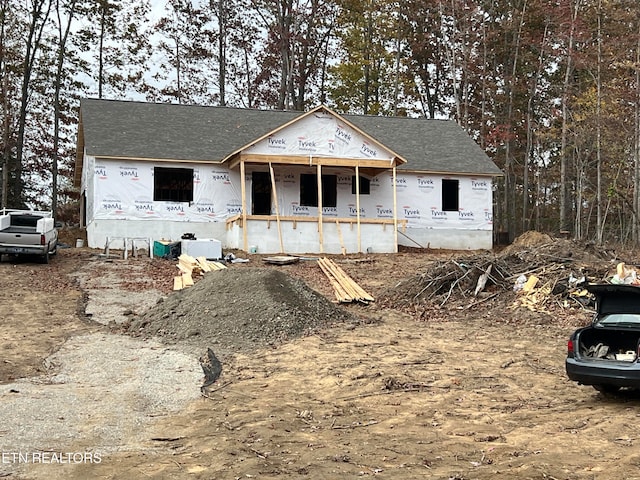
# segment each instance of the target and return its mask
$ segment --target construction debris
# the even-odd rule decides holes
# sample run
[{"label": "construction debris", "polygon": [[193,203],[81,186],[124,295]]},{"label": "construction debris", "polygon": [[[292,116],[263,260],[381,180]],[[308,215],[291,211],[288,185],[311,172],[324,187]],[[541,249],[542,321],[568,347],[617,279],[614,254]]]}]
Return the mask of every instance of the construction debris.
[{"label": "construction debris", "polygon": [[178,264],[176,265],[180,271],[180,275],[174,277],[174,283],[173,290],[180,290],[194,285],[193,275],[204,275],[204,273],[218,270],[227,269],[226,265],[220,262],[207,260],[205,257],[199,257],[195,258],[186,254],[181,254],[178,259]]},{"label": "construction debris", "polygon": [[336,298],[339,303],[351,303],[356,301],[367,304],[375,299],[365,291],[354,281],[337,265],[332,261],[325,257],[318,259],[318,264],[331,282]]},{"label": "construction debris", "polygon": [[627,266],[624,262],[619,262],[616,268],[616,273],[612,277],[610,281],[615,284],[621,284],[640,285],[640,279],[635,269]]},{"label": "construction debris", "polygon": [[[489,300],[494,305],[501,304],[508,308],[523,308],[535,312],[546,312],[553,305],[563,308],[572,306],[583,308],[590,303],[590,297],[585,294],[580,284],[585,281],[605,281],[625,283],[637,282],[637,276],[634,268],[622,263],[615,251],[592,244],[581,244],[565,239],[557,239],[535,232],[526,232],[511,245],[498,254],[488,252],[466,257],[435,262],[428,270],[402,281],[379,298],[378,302],[383,305],[428,315],[436,308],[454,308],[467,309]],[[612,267],[616,268],[615,275],[611,274]]]}]

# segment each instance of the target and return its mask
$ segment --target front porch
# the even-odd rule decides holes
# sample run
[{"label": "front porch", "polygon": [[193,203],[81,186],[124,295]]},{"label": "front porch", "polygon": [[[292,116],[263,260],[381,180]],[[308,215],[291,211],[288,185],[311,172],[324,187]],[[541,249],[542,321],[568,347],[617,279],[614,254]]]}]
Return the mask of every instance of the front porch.
[{"label": "front porch", "polygon": [[[229,247],[247,251],[254,250],[259,253],[284,253],[293,254],[316,253],[324,254],[371,253],[397,253],[397,232],[394,219],[368,219],[325,217],[304,217],[265,215],[247,215],[245,219],[240,214],[227,220],[227,233],[226,242]],[[404,227],[407,221],[397,221],[398,225]]]}]

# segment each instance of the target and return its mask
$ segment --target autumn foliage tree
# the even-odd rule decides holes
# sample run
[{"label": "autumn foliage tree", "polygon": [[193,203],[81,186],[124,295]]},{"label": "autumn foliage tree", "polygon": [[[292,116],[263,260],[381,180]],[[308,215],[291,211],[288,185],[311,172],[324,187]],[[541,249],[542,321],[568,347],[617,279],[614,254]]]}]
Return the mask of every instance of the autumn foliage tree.
[{"label": "autumn foliage tree", "polygon": [[375,115],[404,115],[457,120],[505,173],[495,182],[495,233],[511,238],[528,229],[568,234],[578,238],[636,244],[640,238],[640,3],[629,0],[225,0],[168,0],[160,10],[145,0],[31,0],[19,3],[0,0],[0,108],[2,112],[2,206],[45,206],[50,209],[73,198],[69,180],[74,157],[78,99],[85,96],[167,102],[303,110],[322,102],[339,112]]}]

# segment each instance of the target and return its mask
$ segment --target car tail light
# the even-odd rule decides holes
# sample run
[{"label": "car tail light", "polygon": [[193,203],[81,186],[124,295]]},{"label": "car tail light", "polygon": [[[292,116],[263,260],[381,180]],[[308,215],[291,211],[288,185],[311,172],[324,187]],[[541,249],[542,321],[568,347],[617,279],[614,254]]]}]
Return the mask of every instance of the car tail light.
[{"label": "car tail light", "polygon": [[41,245],[45,245],[45,235],[41,235],[40,239],[40,243]]},{"label": "car tail light", "polygon": [[572,356],[574,352],[574,344],[572,339],[569,339],[567,344],[567,348],[568,354]]}]

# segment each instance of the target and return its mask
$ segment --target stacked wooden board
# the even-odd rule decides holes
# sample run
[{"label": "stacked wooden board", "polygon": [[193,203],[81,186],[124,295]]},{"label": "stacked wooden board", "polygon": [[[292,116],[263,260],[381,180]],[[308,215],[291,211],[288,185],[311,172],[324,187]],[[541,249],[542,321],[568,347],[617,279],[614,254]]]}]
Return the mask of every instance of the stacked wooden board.
[{"label": "stacked wooden board", "polygon": [[326,275],[333,286],[335,295],[338,302],[343,303],[351,303],[355,301],[368,304],[370,302],[374,301],[374,298],[363,289],[354,281],[334,262],[324,256],[318,260],[318,264]]},{"label": "stacked wooden board", "polygon": [[194,285],[193,275],[203,275],[208,272],[225,269],[228,268],[222,262],[210,261],[203,257],[199,257],[195,258],[186,254],[182,254],[179,256],[177,266],[180,271],[180,275],[174,277],[174,283],[173,290],[179,290]]}]

